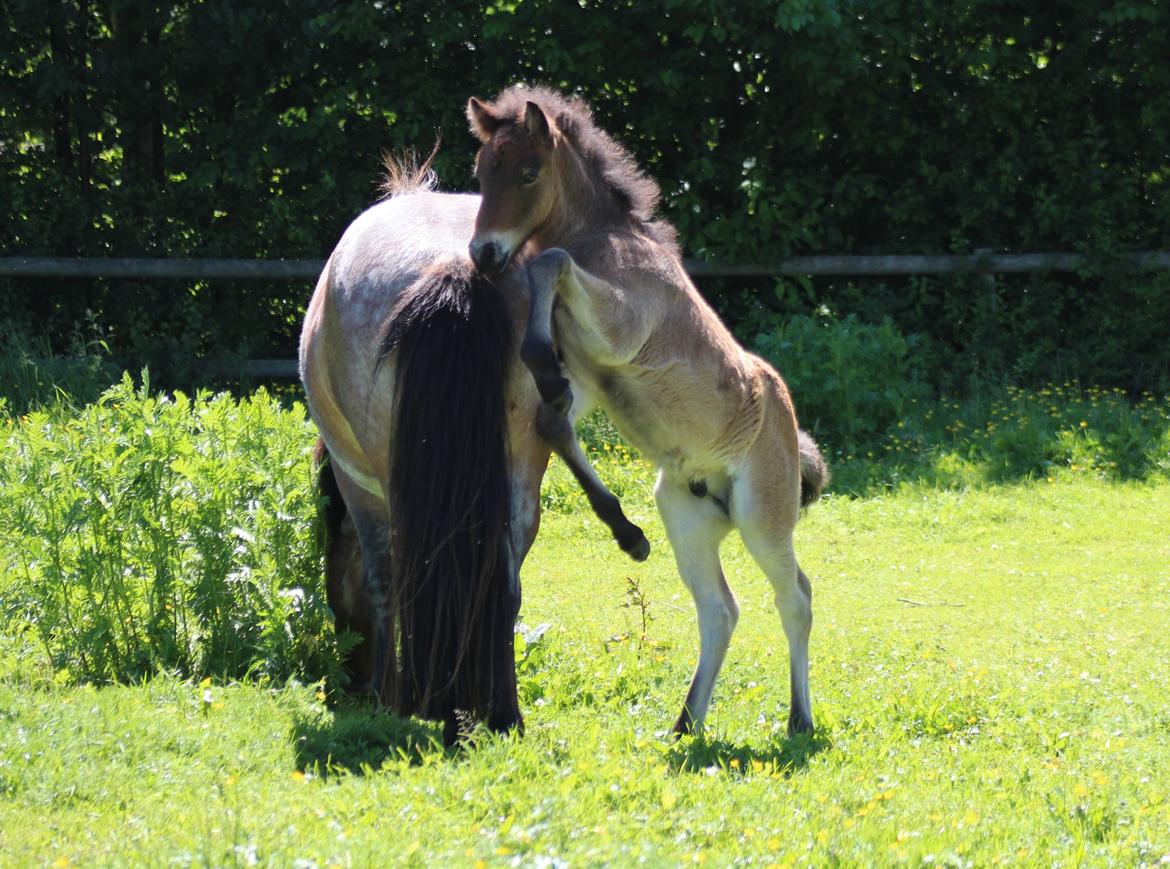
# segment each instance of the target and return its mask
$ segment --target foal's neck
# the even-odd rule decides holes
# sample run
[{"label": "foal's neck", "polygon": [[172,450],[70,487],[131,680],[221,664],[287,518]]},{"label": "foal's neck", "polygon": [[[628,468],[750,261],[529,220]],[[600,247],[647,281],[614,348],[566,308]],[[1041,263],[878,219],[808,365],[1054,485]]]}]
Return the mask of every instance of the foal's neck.
[{"label": "foal's neck", "polygon": [[630,226],[630,214],[616,202],[608,185],[573,148],[564,148],[557,156],[557,169],[561,183],[558,200],[544,224],[533,235],[540,249],[567,246],[574,238],[613,228]]}]

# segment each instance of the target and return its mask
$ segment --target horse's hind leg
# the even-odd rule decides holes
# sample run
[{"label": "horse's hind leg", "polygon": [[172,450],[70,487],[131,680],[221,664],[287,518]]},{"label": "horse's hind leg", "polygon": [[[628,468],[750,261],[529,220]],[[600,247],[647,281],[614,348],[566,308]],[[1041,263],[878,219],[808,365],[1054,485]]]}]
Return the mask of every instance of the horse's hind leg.
[{"label": "horse's hind leg", "polygon": [[494,644],[492,667],[492,689],[490,701],[491,706],[487,722],[488,728],[500,734],[515,729],[523,733],[523,719],[519,708],[513,638],[520,605],[519,585],[518,580],[497,606],[493,616],[496,621],[497,636],[509,638],[507,642],[498,642]]},{"label": "horse's hind leg", "polygon": [[381,699],[385,683],[391,650],[389,632],[390,548],[388,534],[388,515],[385,502],[354,483],[339,467],[335,475],[357,538],[364,567],[364,596],[369,609],[366,623],[370,625],[368,681],[354,685],[355,692],[371,691]]},{"label": "horse's hind leg", "polygon": [[798,566],[792,544],[792,534],[798,513],[798,491],[794,483],[790,498],[783,497],[786,474],[763,474],[757,468],[755,473],[746,475],[738,481],[732,500],[732,513],[749,553],[765,573],[773,589],[775,604],[779,612],[789,647],[791,696],[788,730],[790,734],[813,731],[809,685],[809,640],[812,622],[811,585]]},{"label": "horse's hind leg", "polygon": [[670,481],[660,474],[655,494],[681,577],[693,596],[697,612],[700,637],[699,658],[684,705],[674,728],[676,733],[697,732],[701,730],[738,616],[738,605],[726,582],[719,560],[719,545],[731,527],[729,519],[713,499],[697,497],[687,487]]},{"label": "horse's hind leg", "polygon": [[591,466],[578,441],[569,420],[547,403],[542,403],[537,414],[537,431],[545,441],[567,465],[586,495],[594,512],[609,528],[620,547],[636,561],[643,561],[649,556],[650,546],[642,530],[625,516],[618,498],[610,492]]},{"label": "horse's hind leg", "polygon": [[326,464],[321,471],[321,492],[328,500],[323,509],[325,522],[324,539],[326,599],[334,614],[336,631],[339,636],[349,631],[360,637],[358,644],[346,652],[341,663],[349,681],[347,688],[350,692],[367,690],[371,677],[374,630],[364,588],[365,567],[356,530],[334,481],[332,468]]}]

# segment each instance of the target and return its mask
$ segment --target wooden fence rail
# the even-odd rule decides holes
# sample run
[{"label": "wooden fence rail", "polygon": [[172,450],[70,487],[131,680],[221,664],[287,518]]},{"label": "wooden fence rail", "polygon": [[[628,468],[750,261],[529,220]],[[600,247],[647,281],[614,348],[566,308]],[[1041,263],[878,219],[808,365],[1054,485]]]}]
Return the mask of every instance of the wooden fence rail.
[{"label": "wooden fence rail", "polygon": [[[784,275],[828,276],[884,276],[926,274],[998,274],[1078,271],[1090,261],[1088,256],[1076,253],[1043,253],[1001,254],[983,250],[970,254],[924,255],[835,255],[787,257],[772,264],[729,265],[685,259],[684,264],[691,277],[754,277]],[[284,281],[316,281],[325,263],[321,260],[7,257],[0,257],[0,277],[87,278],[222,279]],[[221,376],[260,379],[292,379],[298,375],[295,360],[273,359],[252,359],[234,365],[208,364],[207,373]],[[1170,269],[1170,252],[1151,251],[1123,254],[1120,258],[1139,268]]]},{"label": "wooden fence rail", "polygon": [[[877,276],[927,274],[996,274],[1075,271],[1086,265],[1090,258],[1079,253],[1043,253],[1001,254],[982,251],[970,254],[924,255],[832,255],[787,257],[772,264],[750,264],[734,265],[687,260],[684,264],[692,277],[750,277],[780,275],[841,276]],[[0,257],[0,276],[20,277],[205,279],[284,280],[315,280],[323,268],[324,260],[195,259],[14,257]],[[1170,252],[1124,253],[1121,258],[1141,268],[1170,269]]]}]

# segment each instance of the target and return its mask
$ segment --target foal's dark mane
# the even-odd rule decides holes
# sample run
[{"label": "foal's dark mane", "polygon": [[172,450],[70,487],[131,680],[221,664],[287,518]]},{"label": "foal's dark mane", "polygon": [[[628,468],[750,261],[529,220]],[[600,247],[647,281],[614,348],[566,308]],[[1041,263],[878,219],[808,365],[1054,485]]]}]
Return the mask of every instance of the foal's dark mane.
[{"label": "foal's dark mane", "polygon": [[500,93],[491,105],[497,116],[510,123],[522,124],[527,102],[535,102],[563,134],[567,136],[595,176],[602,180],[618,208],[659,241],[676,252],[676,230],[668,221],[654,218],[661,196],[659,185],[642,171],[629,151],[595,123],[591,109],[585,101],[577,97],[567,97],[556,91],[542,86],[513,85]]}]

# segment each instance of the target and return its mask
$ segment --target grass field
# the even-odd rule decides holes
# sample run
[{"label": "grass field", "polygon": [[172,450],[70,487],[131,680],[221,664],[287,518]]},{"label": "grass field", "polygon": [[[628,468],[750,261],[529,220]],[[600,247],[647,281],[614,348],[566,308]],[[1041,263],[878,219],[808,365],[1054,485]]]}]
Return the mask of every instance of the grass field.
[{"label": "grass field", "polygon": [[[35,643],[0,635],[0,863],[7,865],[674,865],[685,863],[770,865],[1130,865],[1170,863],[1170,483],[1115,483],[1072,472],[1033,482],[947,491],[916,484],[873,498],[829,498],[811,510],[798,528],[798,552],[814,586],[812,685],[817,737],[786,738],[787,664],[782,635],[766,583],[734,536],[724,545],[725,568],[743,611],[703,738],[674,742],[666,733],[680,706],[698,646],[694,615],[649,502],[648,475],[638,462],[614,462],[624,499],[656,548],[643,566],[626,561],[593,518],[568,508],[548,512],[525,572],[520,679],[527,729],[523,739],[482,736],[462,752],[435,747],[435,728],[391,719],[362,704],[335,702],[320,684],[276,684],[262,677],[227,684],[156,675],[139,684],[92,687],[46,665]],[[560,492],[562,470],[548,484]]]}]

